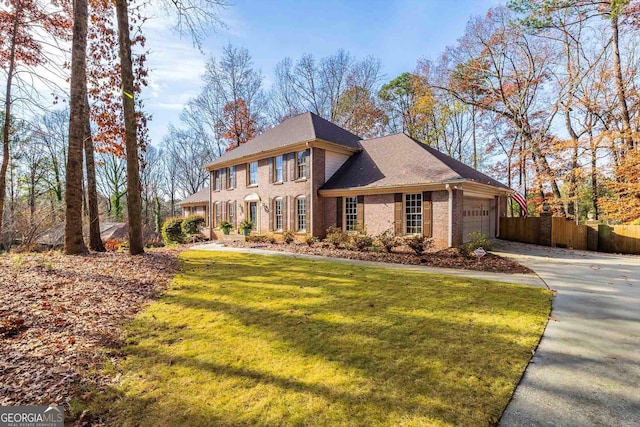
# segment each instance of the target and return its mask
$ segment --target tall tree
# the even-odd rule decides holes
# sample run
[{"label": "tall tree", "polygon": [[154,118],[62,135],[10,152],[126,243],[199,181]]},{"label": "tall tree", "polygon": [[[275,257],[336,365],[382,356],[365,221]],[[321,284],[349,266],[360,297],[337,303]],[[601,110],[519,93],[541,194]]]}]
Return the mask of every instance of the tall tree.
[{"label": "tall tree", "polygon": [[434,105],[434,101],[432,91],[420,76],[412,73],[403,73],[381,87],[378,96],[383,101],[392,121],[392,130],[403,132],[415,139],[426,142],[429,133],[430,119]]},{"label": "tall tree", "polygon": [[247,49],[237,48],[229,44],[224,47],[221,59],[212,58],[208,61],[203,78],[204,86],[201,93],[190,101],[181,114],[181,120],[185,125],[198,134],[200,139],[210,145],[216,146],[216,155],[221,156],[230,145],[235,146],[260,132],[264,126],[263,116],[265,109],[266,101],[262,88],[263,74],[254,67],[253,61]]},{"label": "tall tree", "polygon": [[506,8],[495,8],[490,10],[485,18],[474,18],[469,23],[465,34],[457,46],[448,51],[450,80],[448,84],[434,86],[447,92],[464,103],[500,117],[506,118],[522,137],[522,141],[526,143],[538,174],[540,189],[545,182],[551,187],[553,198],[559,212],[564,213],[564,206],[559,202],[562,197],[556,174],[547,158],[546,147],[548,140],[548,132],[557,111],[542,104],[543,86],[548,79],[549,65],[555,61],[555,51],[543,47],[544,40],[533,40],[521,27],[514,25],[512,13]]},{"label": "tall tree", "polygon": [[129,30],[129,21],[127,4],[126,0],[115,0],[119,39],[119,52],[122,87],[122,95],[125,131],[125,147],[127,163],[127,197],[129,244],[129,252],[133,255],[144,253],[144,245],[142,231],[142,213],[141,186],[139,168],[139,156],[135,107],[134,95],[135,91],[133,65],[131,55],[131,40]]},{"label": "tall tree", "polygon": [[100,233],[100,224],[96,177],[93,137],[92,137],[90,117],[90,107],[87,93],[85,93],[83,116],[84,128],[84,152],[86,176],[87,189],[86,189],[89,218],[89,248],[94,251],[99,252],[103,252],[106,250],[103,244]]},{"label": "tall tree", "polygon": [[246,104],[242,98],[237,100],[224,106],[222,117],[220,124],[221,128],[220,131],[224,139],[228,141],[227,152],[240,146],[256,136],[257,131],[255,121],[252,117]]},{"label": "tall tree", "polygon": [[[358,109],[353,103],[349,109],[345,107],[347,100],[359,98],[373,107],[370,95],[377,92],[381,74],[381,62],[371,57],[358,61],[346,51],[340,50],[334,54],[317,60],[310,54],[303,55],[295,64],[291,58],[286,58],[277,65],[275,71],[275,86],[272,94],[275,100],[274,111],[276,121],[280,121],[284,118],[307,111],[310,111],[351,131],[362,131],[349,126],[363,127],[363,116],[380,114],[378,108]],[[365,129],[366,133],[375,134],[377,122],[371,128]]]},{"label": "tall tree", "polygon": [[82,189],[83,143],[85,135],[85,122],[87,89],[86,82],[86,50],[87,44],[88,10],[87,0],[75,0],[73,11],[73,31],[71,77],[70,115],[69,128],[69,144],[67,160],[65,227],[64,252],[69,255],[87,253],[87,248],[83,240],[82,223]]},{"label": "tall tree", "polygon": [[2,232],[2,225],[6,192],[6,175],[9,163],[10,153],[10,131],[14,98],[13,90],[16,78],[21,65],[33,68],[44,63],[47,58],[44,52],[45,41],[39,37],[42,33],[64,39],[68,36],[70,24],[56,4],[48,4],[35,0],[10,0],[5,3],[7,7],[0,11],[0,63],[6,72],[6,81],[4,99],[4,110],[2,130],[2,162],[0,166],[0,236]]}]

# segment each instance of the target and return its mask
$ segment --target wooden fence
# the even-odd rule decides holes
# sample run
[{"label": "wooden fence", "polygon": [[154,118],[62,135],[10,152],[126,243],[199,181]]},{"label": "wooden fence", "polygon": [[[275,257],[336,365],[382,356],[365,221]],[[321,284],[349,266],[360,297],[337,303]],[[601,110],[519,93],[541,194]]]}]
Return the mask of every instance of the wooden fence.
[{"label": "wooden fence", "polygon": [[602,224],[598,228],[598,247],[600,251],[605,252],[634,254],[640,254],[640,225],[622,225],[610,226]]},{"label": "wooden fence", "polygon": [[570,248],[584,250],[594,250],[613,253],[640,254],[640,225],[622,225],[610,226],[602,224],[576,225],[574,221],[559,217],[541,217],[517,218],[501,217],[500,222],[500,232],[499,238],[506,240],[517,241],[527,243]]},{"label": "wooden fence", "polygon": [[572,249],[587,250],[588,248],[588,227],[585,225],[578,225],[572,220],[561,217],[553,217],[551,227],[551,246],[557,247],[574,248]]},{"label": "wooden fence", "polygon": [[513,217],[502,217],[500,220],[500,238],[507,240],[517,241],[525,243],[536,244],[541,244],[540,237],[540,217],[529,217],[525,218]]}]

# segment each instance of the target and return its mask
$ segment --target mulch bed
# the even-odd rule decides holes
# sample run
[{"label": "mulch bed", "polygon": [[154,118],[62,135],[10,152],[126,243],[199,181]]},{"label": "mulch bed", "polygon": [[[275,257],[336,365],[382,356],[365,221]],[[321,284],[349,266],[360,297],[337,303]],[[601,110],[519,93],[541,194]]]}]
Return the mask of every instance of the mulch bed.
[{"label": "mulch bed", "polygon": [[99,376],[98,369],[104,364],[106,349],[119,347],[123,322],[133,317],[147,303],[158,296],[166,288],[177,269],[177,253],[183,248],[152,249],[143,255],[134,257],[122,252],[93,253],[85,256],[65,256],[58,252],[14,254],[0,255],[0,405],[64,404],[72,398],[75,392],[89,383],[106,385],[111,379]]},{"label": "mulch bed", "polygon": [[378,251],[355,251],[344,249],[336,249],[332,246],[322,243],[316,244],[311,247],[303,243],[290,244],[278,243],[252,243],[240,241],[225,242],[229,246],[250,248],[257,247],[264,249],[286,252],[315,255],[358,260],[382,262],[411,265],[421,265],[435,267],[463,269],[481,271],[520,274],[532,273],[530,269],[518,263],[494,254],[489,253],[478,260],[475,256],[467,257],[461,254],[458,249],[452,248],[426,253],[422,256],[417,256],[406,247],[395,248],[393,253]]}]

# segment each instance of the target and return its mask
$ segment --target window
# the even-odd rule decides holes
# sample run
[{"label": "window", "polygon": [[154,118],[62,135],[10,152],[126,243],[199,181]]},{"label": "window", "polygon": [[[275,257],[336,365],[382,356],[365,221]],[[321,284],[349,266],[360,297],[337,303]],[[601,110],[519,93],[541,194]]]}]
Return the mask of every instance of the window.
[{"label": "window", "polygon": [[233,224],[235,228],[236,221],[235,204],[236,203],[232,201],[228,201],[227,204],[227,216],[228,216],[227,220],[232,224]]},{"label": "window", "polygon": [[274,160],[274,165],[273,178],[274,182],[283,182],[283,156],[277,156]]},{"label": "window", "polygon": [[405,210],[406,232],[408,234],[422,234],[422,193],[416,194],[405,194]]},{"label": "window", "polygon": [[345,197],[345,231],[355,231],[357,224],[357,197]]},{"label": "window", "polygon": [[230,166],[227,171],[227,189],[231,189],[236,187],[236,181],[235,166]]},{"label": "window", "polygon": [[307,151],[296,152],[296,178],[304,178],[308,177],[308,158]]},{"label": "window", "polygon": [[306,199],[302,197],[297,199],[296,200],[296,208],[297,226],[297,230],[302,232],[306,231]]},{"label": "window", "polygon": [[248,185],[257,185],[258,181],[258,163],[257,161],[255,162],[251,162],[249,165],[249,178]]},{"label": "window", "polygon": [[214,171],[214,187],[215,191],[220,191],[221,189],[221,170],[219,169]]},{"label": "window", "polygon": [[248,219],[252,222],[253,226],[252,229],[257,229],[258,223],[258,206],[257,202],[247,202],[247,207]]},{"label": "window", "polygon": [[283,200],[281,199],[275,199],[273,208],[274,210],[274,228],[277,232],[278,231],[283,229]]},{"label": "window", "polygon": [[222,203],[220,202],[216,202],[215,205],[215,224],[213,224],[217,227],[221,225],[222,220]]}]

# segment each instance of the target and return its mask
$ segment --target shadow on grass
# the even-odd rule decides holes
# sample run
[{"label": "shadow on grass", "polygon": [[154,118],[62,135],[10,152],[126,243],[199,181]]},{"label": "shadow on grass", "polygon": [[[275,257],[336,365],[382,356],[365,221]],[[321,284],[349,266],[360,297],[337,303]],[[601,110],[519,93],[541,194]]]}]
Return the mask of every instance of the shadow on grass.
[{"label": "shadow on grass", "polygon": [[[504,408],[545,325],[551,297],[544,290],[417,273],[359,267],[304,260],[282,262],[283,258],[236,254],[190,253],[183,255],[183,270],[166,296],[135,321],[130,330],[129,346],[124,349],[129,358],[122,369],[129,382],[129,391],[114,408],[114,419],[127,420],[121,409],[131,395],[137,401],[142,394],[163,396],[158,401],[141,399],[146,414],[164,408],[165,403],[199,406],[199,410],[176,412],[171,420],[195,426],[202,415],[220,425],[257,424],[326,424],[351,425],[435,423],[457,425],[475,425],[495,422]],[[148,416],[132,423],[144,425],[159,420]],[[183,394],[171,389],[179,384],[185,387]]]}]

